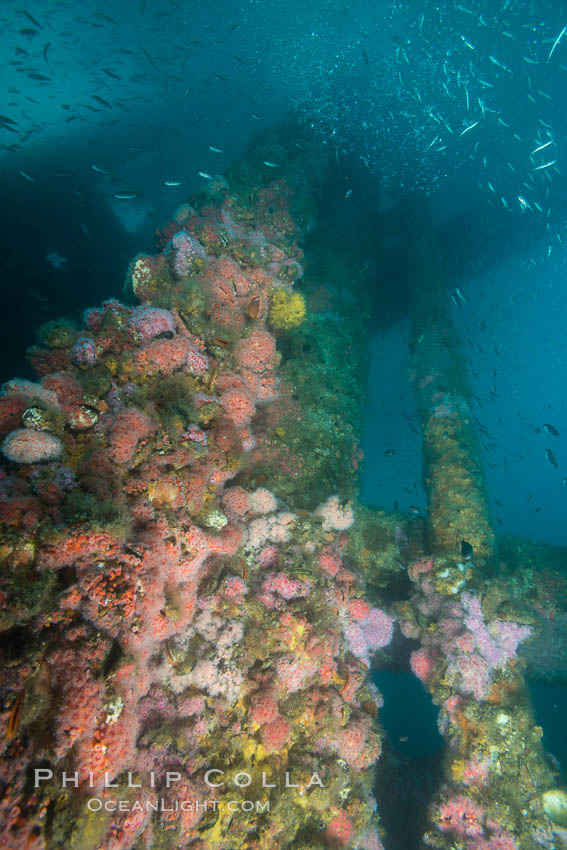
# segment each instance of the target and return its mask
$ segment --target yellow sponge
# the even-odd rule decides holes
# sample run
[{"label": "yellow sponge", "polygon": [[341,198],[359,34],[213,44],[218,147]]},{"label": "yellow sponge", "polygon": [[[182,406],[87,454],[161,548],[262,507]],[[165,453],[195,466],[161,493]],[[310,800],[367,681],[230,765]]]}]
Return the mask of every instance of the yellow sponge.
[{"label": "yellow sponge", "polygon": [[286,330],[298,326],[304,321],[306,312],[306,306],[304,297],[298,292],[288,292],[283,288],[274,290],[271,295],[271,302],[269,310],[269,322],[273,329],[278,330]]}]

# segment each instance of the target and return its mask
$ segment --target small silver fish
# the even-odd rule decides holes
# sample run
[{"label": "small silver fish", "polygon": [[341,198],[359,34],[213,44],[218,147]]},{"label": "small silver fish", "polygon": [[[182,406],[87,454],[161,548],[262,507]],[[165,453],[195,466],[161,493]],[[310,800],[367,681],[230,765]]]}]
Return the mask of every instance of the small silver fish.
[{"label": "small silver fish", "polygon": [[166,180],[165,182],[164,180],[164,185],[170,187],[178,187],[182,185],[182,181],[180,181]]},{"label": "small silver fish", "polygon": [[214,146],[210,145],[208,146],[209,150],[216,153],[224,153],[224,150]]},{"label": "small silver fish", "polygon": [[554,140],[549,140],[549,141],[545,143],[540,145],[533,150],[531,151],[530,156],[544,149],[553,144],[554,144]]},{"label": "small silver fish", "polygon": [[279,165],[278,164],[271,161],[265,160],[262,163],[268,167],[274,168],[275,167],[279,167]]},{"label": "small silver fish", "polygon": [[495,57],[491,55],[489,55],[489,59],[491,63],[505,71],[511,73],[510,69],[501,62]]},{"label": "small silver fish", "polygon": [[567,31],[567,26],[564,26],[554,43],[549,53],[547,61],[550,60],[554,52],[560,43],[563,37]]},{"label": "small silver fish", "polygon": [[199,171],[198,174],[200,176],[205,179],[212,180],[214,179],[213,176],[208,173],[203,171]]},{"label": "small silver fish", "polygon": [[550,449],[545,450],[545,455],[546,459],[550,466],[554,468],[558,468],[558,464],[556,459],[553,453]]},{"label": "small silver fish", "polygon": [[481,122],[477,121],[465,128],[460,134],[460,136],[462,136],[467,133],[475,127]]},{"label": "small silver fish", "polygon": [[122,193],[118,192],[113,195],[113,199],[128,201],[133,200],[141,196],[137,193]]},{"label": "small silver fish", "polygon": [[471,50],[475,50],[475,47],[461,34],[460,33],[460,37],[464,44]]},{"label": "small silver fish", "polygon": [[462,292],[459,288],[456,288],[455,291],[456,294],[462,302],[467,303],[469,303],[468,299]]}]

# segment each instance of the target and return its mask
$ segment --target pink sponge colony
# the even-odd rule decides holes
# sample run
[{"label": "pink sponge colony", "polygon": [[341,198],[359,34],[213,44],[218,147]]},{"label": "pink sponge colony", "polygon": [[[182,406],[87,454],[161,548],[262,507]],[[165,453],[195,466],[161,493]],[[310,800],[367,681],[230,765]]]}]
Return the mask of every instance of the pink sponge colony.
[{"label": "pink sponge colony", "polygon": [[47,432],[24,428],[15,430],[8,435],[2,444],[2,452],[8,460],[18,463],[32,463],[55,460],[61,456],[63,448],[61,440],[54,435]]},{"label": "pink sponge colony", "polygon": [[142,305],[133,309],[130,316],[130,325],[136,330],[140,337],[142,343],[147,343],[157,336],[166,335],[174,336],[176,330],[174,317],[170,311],[160,308],[153,307],[146,305]]},{"label": "pink sponge colony", "polygon": [[144,412],[134,407],[122,409],[117,415],[110,432],[109,453],[112,460],[116,463],[128,463],[132,458],[139,442],[148,438],[152,433],[154,429],[152,422]]}]

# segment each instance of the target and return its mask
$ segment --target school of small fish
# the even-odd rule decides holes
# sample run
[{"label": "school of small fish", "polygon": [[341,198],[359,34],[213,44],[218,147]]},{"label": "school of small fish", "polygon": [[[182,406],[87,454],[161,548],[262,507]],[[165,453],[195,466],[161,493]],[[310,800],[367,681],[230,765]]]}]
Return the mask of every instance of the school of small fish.
[{"label": "school of small fish", "polygon": [[[238,7],[226,2],[226,16],[199,4],[190,12],[178,5],[134,0],[134,15],[128,8],[84,14],[69,0],[57,0],[47,6],[36,1],[26,9],[9,3],[0,13],[6,49],[5,115],[0,116],[0,151],[19,152],[49,129],[53,115],[68,128],[76,122],[117,134],[142,117],[157,135],[187,132],[197,124],[210,123],[213,138],[217,126],[229,120],[236,103],[246,100],[250,124],[275,103],[291,108],[341,156],[353,155],[396,196],[420,187],[430,194],[465,168],[473,174],[488,203],[515,214],[531,214],[562,240],[562,233],[548,221],[553,200],[552,183],[561,174],[561,139],[565,132],[561,93],[567,79],[567,22],[549,0],[506,0],[497,8],[484,0],[383,6],[364,0],[338,8],[329,0],[292,4],[279,2]],[[174,109],[172,120],[152,126],[151,111],[156,99]],[[144,195],[143,186],[115,186],[114,199],[131,201]],[[176,189],[186,182],[187,174],[164,174],[160,184]],[[206,149],[220,157],[225,149],[212,138]],[[211,173],[205,154],[196,169],[201,176]],[[134,158],[142,149],[134,144],[124,154]],[[37,178],[27,170],[19,174],[28,182]],[[277,169],[279,163],[267,158],[265,167]],[[94,164],[93,169],[107,175],[104,164]]]}]

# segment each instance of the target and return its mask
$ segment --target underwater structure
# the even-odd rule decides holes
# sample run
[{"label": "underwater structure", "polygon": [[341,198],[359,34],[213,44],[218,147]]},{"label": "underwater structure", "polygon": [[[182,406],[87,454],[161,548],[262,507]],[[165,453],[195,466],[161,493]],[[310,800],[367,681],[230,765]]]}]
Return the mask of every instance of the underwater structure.
[{"label": "underwater structure", "polygon": [[545,551],[512,541],[499,551],[486,503],[464,372],[432,240],[426,232],[416,236],[407,272],[412,283],[414,372],[423,436],[428,512],[426,521],[363,506],[358,500],[359,435],[366,377],[368,318],[353,267],[348,280],[323,284],[302,248],[314,229],[325,158],[321,149],[288,144],[284,133],[258,139],[243,159],[179,209],[156,234],[156,254],[138,255],[130,264],[123,298],[86,311],[82,328],[64,319],[46,324],[28,355],[38,380],[9,380],[0,396],[3,465],[0,478],[2,799],[0,848],[17,848],[255,850],[389,847],[375,790],[385,778],[379,694],[368,673],[385,653],[404,655],[439,709],[439,728],[445,742],[441,776],[418,828],[421,846],[475,850],[533,850],[567,844],[567,797],[554,764],[545,754],[525,685],[522,646],[532,646],[533,666],[558,638],[548,627],[566,610],[565,581]]}]

